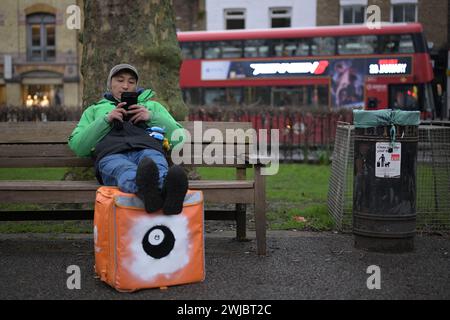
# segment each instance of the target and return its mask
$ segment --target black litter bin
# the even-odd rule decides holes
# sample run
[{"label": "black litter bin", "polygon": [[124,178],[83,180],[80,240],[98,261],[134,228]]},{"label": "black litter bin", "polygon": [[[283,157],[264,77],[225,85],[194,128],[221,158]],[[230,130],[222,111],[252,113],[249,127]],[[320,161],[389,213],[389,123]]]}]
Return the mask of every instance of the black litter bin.
[{"label": "black litter bin", "polygon": [[414,240],[416,224],[416,173],[418,134],[418,126],[420,122],[420,113],[415,111],[385,110],[370,111],[360,110],[354,110],[354,178],[353,201],[353,230],[356,248],[372,251],[383,252],[406,252],[414,250]]}]

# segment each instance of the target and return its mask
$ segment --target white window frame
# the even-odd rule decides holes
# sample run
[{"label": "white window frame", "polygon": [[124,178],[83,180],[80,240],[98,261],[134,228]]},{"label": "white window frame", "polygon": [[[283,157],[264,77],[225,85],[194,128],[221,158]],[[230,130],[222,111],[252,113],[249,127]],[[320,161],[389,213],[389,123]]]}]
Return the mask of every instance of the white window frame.
[{"label": "white window frame", "polygon": [[[223,10],[224,22],[224,30],[227,30],[227,21],[230,20],[243,20],[244,22],[244,30],[246,27],[246,9],[244,8],[227,8]],[[241,11],[242,13],[242,15],[227,15],[231,12],[235,12],[237,11]]]},{"label": "white window frame", "polygon": [[[367,6],[362,4],[353,4],[351,5],[341,5],[340,8],[340,23],[341,25],[345,25],[364,24],[366,21],[366,14]],[[355,18],[354,9],[352,12],[352,23],[348,23],[344,24],[344,9],[349,7],[353,9],[364,7],[363,22],[359,23],[356,23],[354,22]]]},{"label": "white window frame", "polygon": [[[394,5],[411,5],[411,4],[415,6],[415,21],[413,22],[418,22],[418,7],[417,0],[391,0],[390,19],[391,22],[394,23],[405,23],[404,21],[400,22],[394,22]],[[404,6],[403,8],[403,19],[404,17]]]},{"label": "white window frame", "polygon": [[[272,28],[272,19],[275,18],[289,18],[291,27],[292,27],[292,7],[270,7],[269,10],[269,28]],[[286,10],[287,12],[283,14],[275,14],[272,12],[277,10]]]}]

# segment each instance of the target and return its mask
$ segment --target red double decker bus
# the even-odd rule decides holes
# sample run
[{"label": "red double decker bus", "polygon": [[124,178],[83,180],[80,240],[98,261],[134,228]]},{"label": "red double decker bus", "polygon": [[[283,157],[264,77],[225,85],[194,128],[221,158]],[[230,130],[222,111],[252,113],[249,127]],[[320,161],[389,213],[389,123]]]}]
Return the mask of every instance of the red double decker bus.
[{"label": "red double decker bus", "polygon": [[187,103],[193,105],[225,105],[229,104],[287,106],[317,106],[327,108],[331,110],[341,108],[358,108],[373,109],[396,108],[407,110],[418,110],[428,113],[434,112],[434,105],[431,84],[433,72],[426,42],[421,24],[383,24],[378,28],[370,28],[366,25],[256,30],[184,32],[179,32],[178,37],[183,56],[183,61],[180,73],[180,85]]}]

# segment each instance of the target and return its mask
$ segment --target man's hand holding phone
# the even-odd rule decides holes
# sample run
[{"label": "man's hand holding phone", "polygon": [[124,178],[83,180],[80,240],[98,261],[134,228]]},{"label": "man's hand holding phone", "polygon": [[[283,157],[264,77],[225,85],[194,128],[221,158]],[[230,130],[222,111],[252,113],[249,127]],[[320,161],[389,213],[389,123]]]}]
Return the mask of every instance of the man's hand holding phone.
[{"label": "man's hand holding phone", "polygon": [[150,114],[148,110],[144,107],[137,104],[138,102],[138,92],[123,92],[121,95],[121,101],[127,103],[124,107],[127,112],[127,117],[123,121],[130,121],[135,124],[141,121],[148,121],[150,118]]},{"label": "man's hand holding phone", "polygon": [[108,115],[107,120],[110,124],[115,120],[122,122],[128,119],[134,124],[140,121],[148,121],[150,118],[150,113],[145,107],[138,105],[134,105],[128,106],[128,111],[124,108],[127,103],[125,102],[120,102]]},{"label": "man's hand holding phone", "polygon": [[150,112],[144,107],[140,105],[134,105],[128,106],[128,113],[127,111],[128,116],[131,116],[130,121],[134,124],[135,124],[140,121],[148,121],[150,118]]},{"label": "man's hand holding phone", "polygon": [[112,123],[115,120],[119,120],[117,121],[123,122],[127,115],[127,111],[123,108],[127,103],[125,102],[121,102],[108,114],[107,119],[108,123]]}]

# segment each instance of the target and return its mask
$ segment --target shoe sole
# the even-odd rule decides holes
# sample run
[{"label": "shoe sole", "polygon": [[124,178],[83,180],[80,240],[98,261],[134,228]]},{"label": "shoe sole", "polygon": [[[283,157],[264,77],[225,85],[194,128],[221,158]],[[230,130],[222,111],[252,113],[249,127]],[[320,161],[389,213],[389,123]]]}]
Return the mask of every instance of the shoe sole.
[{"label": "shoe sole", "polygon": [[188,180],[186,175],[184,171],[181,167],[177,166],[172,166],[169,170],[166,177],[165,184],[165,194],[166,196],[164,200],[163,213],[167,215],[173,215],[178,214],[182,212],[184,199],[188,189]]},{"label": "shoe sole", "polygon": [[163,199],[161,195],[160,191],[158,187],[159,181],[159,172],[155,162],[149,158],[144,158],[139,164],[137,171],[136,178],[136,184],[138,188],[138,192],[137,193],[139,198],[143,199],[145,207],[145,209],[148,213],[152,213],[162,208],[163,204]]}]

